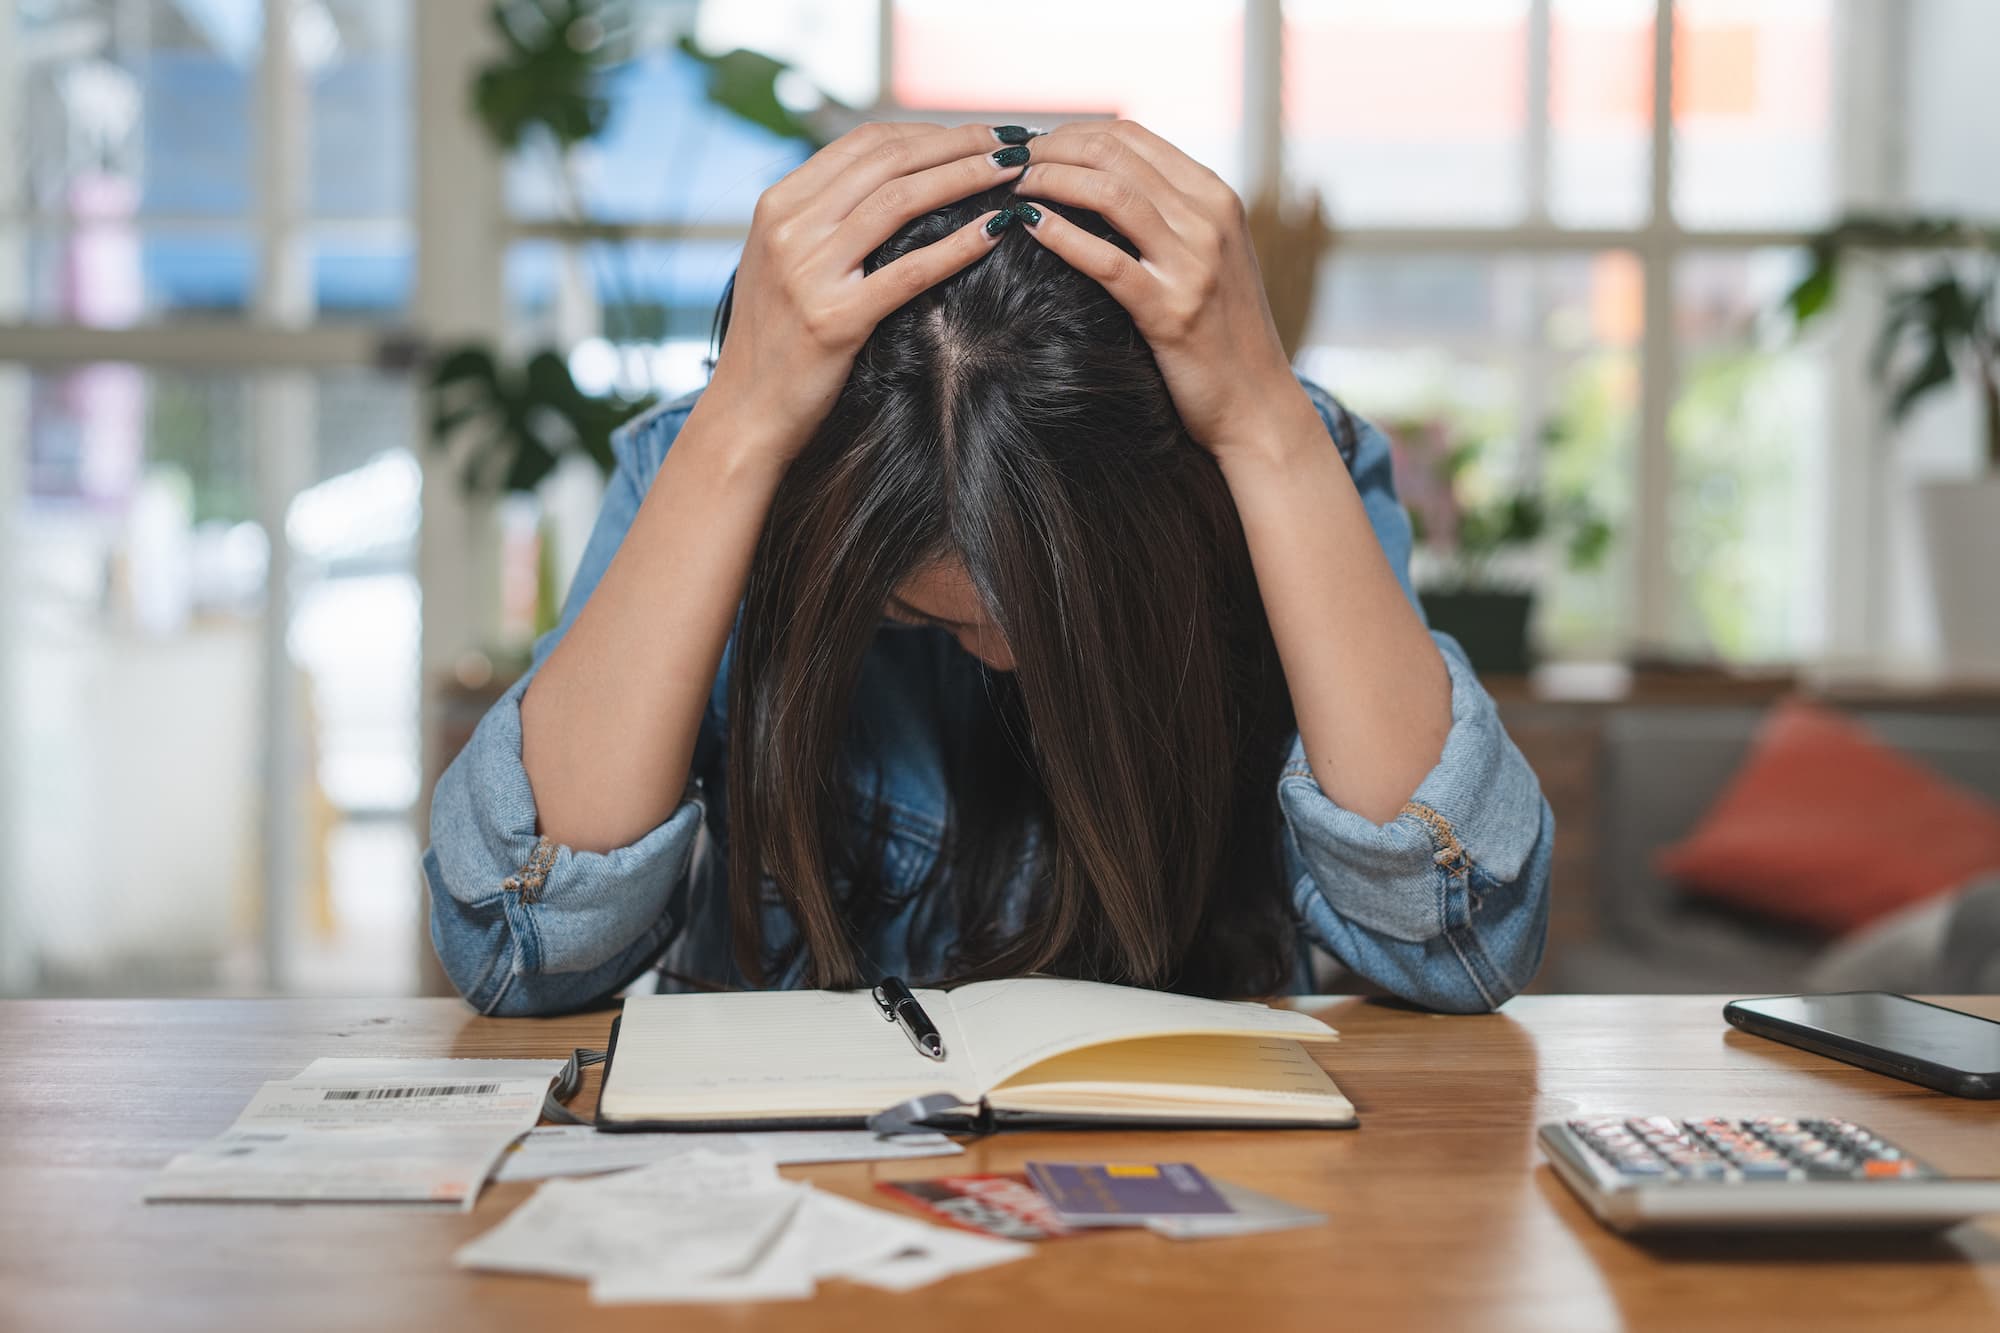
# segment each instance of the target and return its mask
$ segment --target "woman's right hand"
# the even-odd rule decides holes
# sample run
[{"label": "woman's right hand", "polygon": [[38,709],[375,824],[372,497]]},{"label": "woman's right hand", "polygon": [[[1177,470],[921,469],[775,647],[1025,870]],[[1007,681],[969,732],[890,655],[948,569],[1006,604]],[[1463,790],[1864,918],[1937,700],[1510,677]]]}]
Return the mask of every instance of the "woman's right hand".
[{"label": "woman's right hand", "polygon": [[733,440],[785,463],[807,442],[831,409],[866,338],[882,319],[921,292],[989,252],[999,233],[988,234],[989,211],[950,235],[864,276],[862,261],[906,223],[936,208],[1019,176],[1028,150],[1003,146],[986,124],[945,128],[929,123],[870,123],[833,141],[765,192],[758,201],[735,282],[729,326],[713,375],[697,410],[730,412]]}]

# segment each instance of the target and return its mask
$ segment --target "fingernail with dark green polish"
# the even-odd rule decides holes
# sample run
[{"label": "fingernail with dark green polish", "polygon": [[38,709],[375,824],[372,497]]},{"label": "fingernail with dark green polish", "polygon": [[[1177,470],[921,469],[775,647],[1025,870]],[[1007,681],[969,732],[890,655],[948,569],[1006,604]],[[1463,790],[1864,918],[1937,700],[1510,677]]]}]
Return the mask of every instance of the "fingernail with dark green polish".
[{"label": "fingernail with dark green polish", "polygon": [[1003,125],[991,128],[994,136],[1000,143],[1008,145],[1022,145],[1046,132],[1036,128],[1014,125]]},{"label": "fingernail with dark green polish", "polygon": [[1002,209],[985,223],[984,231],[989,236],[997,236],[1011,225],[1015,216],[1015,209]]},{"label": "fingernail with dark green polish", "polygon": [[1013,211],[1023,223],[1031,227],[1039,224],[1042,219],[1042,212],[1032,204],[1020,203],[1014,206]]},{"label": "fingernail with dark green polish", "polygon": [[1030,159],[1030,150],[1025,146],[1010,146],[990,154],[992,160],[997,167],[1004,169],[1024,166]]}]

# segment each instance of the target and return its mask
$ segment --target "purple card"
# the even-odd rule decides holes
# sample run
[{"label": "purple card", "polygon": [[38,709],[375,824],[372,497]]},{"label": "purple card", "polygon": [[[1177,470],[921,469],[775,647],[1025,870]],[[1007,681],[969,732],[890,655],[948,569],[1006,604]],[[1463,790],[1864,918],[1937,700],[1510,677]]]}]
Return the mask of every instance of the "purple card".
[{"label": "purple card", "polygon": [[1028,1162],[1028,1175],[1064,1223],[1073,1226],[1143,1225],[1149,1218],[1218,1215],[1235,1212],[1198,1168],[1189,1163],[1109,1163],[1105,1164]]}]

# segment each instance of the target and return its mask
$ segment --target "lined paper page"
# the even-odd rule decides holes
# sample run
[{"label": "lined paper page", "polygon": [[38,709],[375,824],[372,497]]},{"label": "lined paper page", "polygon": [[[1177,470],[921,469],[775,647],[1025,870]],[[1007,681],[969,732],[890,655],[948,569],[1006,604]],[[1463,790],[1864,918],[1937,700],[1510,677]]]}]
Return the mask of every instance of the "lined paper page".
[{"label": "lined paper page", "polygon": [[1335,1041],[1334,1029],[1306,1014],[1261,1006],[1074,980],[1034,977],[972,984],[952,991],[951,1009],[974,1050],[989,1089],[1039,1061],[1072,1050],[1131,1038],[1179,1035],[1274,1035],[1301,1041]]},{"label": "lined paper page", "polygon": [[946,1043],[947,1060],[933,1061],[916,1051],[900,1026],[885,1020],[867,992],[794,991],[638,996],[626,999],[606,1093],[600,1104],[606,1114],[616,1119],[727,1118],[738,1116],[871,1114],[910,1097],[946,1091],[976,1103],[981,1090],[964,1034],[953,1021],[948,997],[942,991],[915,992]]}]

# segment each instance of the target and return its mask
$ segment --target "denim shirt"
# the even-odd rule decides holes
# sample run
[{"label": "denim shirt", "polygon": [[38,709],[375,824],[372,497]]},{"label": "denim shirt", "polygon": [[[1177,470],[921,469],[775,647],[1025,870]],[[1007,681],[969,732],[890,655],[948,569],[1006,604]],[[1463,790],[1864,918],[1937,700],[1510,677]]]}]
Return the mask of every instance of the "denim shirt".
[{"label": "denim shirt", "polygon": [[[614,439],[617,467],[557,627],[535,645],[532,669],[494,705],[436,786],[425,866],[434,946],[448,976],[476,1010],[499,1015],[549,1014],[600,1003],[656,964],[679,984],[744,985],[731,959],[726,863],[726,686],[734,641],[725,650],[701,726],[684,800],[662,823],[627,846],[603,853],[570,849],[539,835],[535,800],[522,763],[521,697],[602,577],[695,399],[693,394],[632,421]],[[1527,983],[1539,964],[1546,932],[1553,819],[1536,781],[1454,640],[1434,634],[1450,673],[1452,722],[1441,758],[1397,816],[1381,826],[1338,805],[1318,787],[1297,736],[1276,773],[1283,875],[1299,930],[1293,989],[1311,989],[1310,946],[1316,944],[1365,981],[1430,1009],[1464,1013],[1495,1008]],[[868,967],[920,979],[938,975],[953,939],[947,892],[912,893],[940,851],[948,808],[933,720],[978,702],[976,663],[941,631],[885,624],[865,658],[853,709],[889,820],[882,876],[898,909],[859,942]],[[1306,387],[1349,467],[1374,530],[1408,593],[1411,527],[1393,492],[1389,442],[1310,383]],[[781,947],[796,935],[781,907],[767,912],[765,940]],[[1015,919],[1027,910],[1029,865],[1015,882]],[[803,959],[775,984],[803,985]],[[858,802],[852,817],[866,824],[876,807]]]}]

